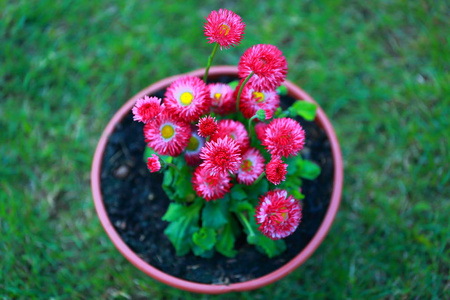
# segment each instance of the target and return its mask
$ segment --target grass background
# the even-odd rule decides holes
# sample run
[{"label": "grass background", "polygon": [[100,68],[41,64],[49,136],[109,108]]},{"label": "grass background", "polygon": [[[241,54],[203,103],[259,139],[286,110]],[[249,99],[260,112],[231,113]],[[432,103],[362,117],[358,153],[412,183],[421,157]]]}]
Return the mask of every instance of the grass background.
[{"label": "grass background", "polygon": [[[445,1],[264,1],[187,1],[170,3],[166,1],[18,1],[0,2],[0,298],[109,299],[198,299],[270,299],[439,299],[449,295],[450,236],[449,229],[449,163],[450,63],[448,5]],[[292,274],[275,284],[251,292],[221,296],[199,296],[165,286],[144,275],[123,258],[108,239],[96,216],[90,192],[89,178],[90,164],[97,140],[110,117],[131,96],[154,81],[204,66],[212,47],[206,43],[202,31],[202,24],[208,12],[221,7],[230,8],[243,17],[247,25],[245,38],[239,48],[221,52],[216,56],[215,64],[236,64],[245,49],[256,43],[276,44],[284,53],[290,66],[288,78],[301,86],[320,103],[332,121],[340,139],[345,163],[345,183],[342,205],[332,228],[324,242],[310,259]]]}]

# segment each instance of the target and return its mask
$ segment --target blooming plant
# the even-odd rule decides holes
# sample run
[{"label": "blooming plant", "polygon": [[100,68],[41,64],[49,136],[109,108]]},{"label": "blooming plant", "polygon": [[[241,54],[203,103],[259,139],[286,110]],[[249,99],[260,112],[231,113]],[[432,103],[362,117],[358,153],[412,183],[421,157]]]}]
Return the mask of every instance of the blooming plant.
[{"label": "blooming plant", "polygon": [[288,69],[286,59],[277,47],[263,44],[252,46],[243,53],[238,65],[239,80],[228,83],[207,83],[208,72],[218,48],[222,50],[237,46],[243,38],[245,25],[240,17],[230,10],[213,11],[207,16],[204,31],[209,43],[215,46],[209,58],[203,79],[186,75],[176,80],[167,88],[163,99],[145,96],[137,101],[133,109],[134,120],[144,123],[144,137],[148,146],[145,156],[149,172],[163,172],[163,189],[172,201],[162,219],[170,223],[164,232],[175,247],[177,255],[183,255],[192,250],[194,254],[210,258],[216,251],[230,257],[236,256],[235,242],[242,234],[246,234],[246,241],[270,257],[280,254],[286,247],[282,239],[293,233],[300,224],[302,217],[301,199],[305,198],[301,191],[301,178],[314,179],[320,172],[320,168],[315,164],[302,158],[299,154],[305,143],[305,131],[295,118],[299,115],[310,121],[315,118],[315,105],[300,100],[284,111],[280,107],[280,95],[285,95],[287,91],[283,85]]}]

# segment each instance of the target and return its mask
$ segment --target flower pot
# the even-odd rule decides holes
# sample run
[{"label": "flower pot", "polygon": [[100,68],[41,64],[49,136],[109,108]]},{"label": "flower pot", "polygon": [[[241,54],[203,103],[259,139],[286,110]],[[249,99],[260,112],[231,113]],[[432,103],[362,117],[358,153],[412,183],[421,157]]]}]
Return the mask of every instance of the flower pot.
[{"label": "flower pot", "polygon": [[[343,182],[343,163],[339,144],[332,126],[322,109],[318,107],[315,122],[326,134],[329,145],[332,161],[332,170],[330,177],[330,184],[332,188],[328,205],[324,209],[323,218],[315,233],[304,247],[283,265],[275,270],[262,276],[241,282],[216,284],[208,284],[190,281],[166,273],[148,263],[134,251],[130,247],[118,232],[122,224],[113,224],[105,206],[102,190],[102,167],[108,140],[122,120],[129,114],[137,99],[145,95],[149,95],[166,88],[172,82],[182,75],[178,75],[161,80],[144,89],[124,104],[109,122],[101,137],[96,149],[91,170],[91,181],[93,197],[97,213],[102,224],[109,237],[120,252],[133,264],[143,272],[159,281],[180,289],[200,293],[217,294],[231,292],[252,290],[269,284],[284,277],[293,271],[311,256],[320,244],[329,230],[337,212],[339,206]],[[287,81],[283,84],[287,87],[289,95],[293,98],[299,99],[317,104],[309,95],[293,83]],[[228,76],[237,77],[237,68],[233,66],[217,66],[211,68],[209,74],[210,78],[217,78],[221,76]],[[200,77],[204,74],[204,68],[187,74]],[[133,172],[133,166],[124,170],[117,170],[117,172]]]}]

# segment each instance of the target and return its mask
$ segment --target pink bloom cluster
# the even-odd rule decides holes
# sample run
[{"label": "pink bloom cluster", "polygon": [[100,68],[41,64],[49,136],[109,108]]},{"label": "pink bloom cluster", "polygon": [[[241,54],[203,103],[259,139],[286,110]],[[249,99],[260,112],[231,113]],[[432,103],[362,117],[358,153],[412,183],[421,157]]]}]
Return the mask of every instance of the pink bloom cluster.
[{"label": "pink bloom cluster", "polygon": [[219,43],[221,50],[224,48],[226,49],[232,46],[238,45],[240,42],[242,40],[245,28],[245,24],[242,20],[240,16],[229,10],[225,9],[219,9],[219,11],[212,11],[206,18],[207,21],[204,26],[204,32],[207,37],[209,43]]},{"label": "pink bloom cluster", "polygon": [[[278,185],[286,179],[288,165],[282,159],[298,155],[305,143],[305,134],[300,124],[292,118],[273,118],[280,104],[280,99],[276,90],[285,80],[288,68],[286,60],[282,53],[276,46],[261,44],[247,49],[241,57],[238,67],[240,82],[235,89],[224,83],[212,83],[208,84],[199,78],[191,76],[183,76],[175,80],[167,89],[163,99],[152,96],[145,96],[137,100],[133,110],[134,120],[144,123],[144,135],[147,145],[161,156],[178,156],[183,154],[187,164],[193,167],[192,184],[197,195],[208,201],[220,199],[230,192],[234,180],[240,184],[251,185],[265,176],[271,184]],[[260,198],[255,217],[262,233],[272,239],[282,238],[292,233],[299,224],[301,217],[301,209],[298,201],[285,191],[277,189],[268,192]],[[238,45],[243,37],[245,25],[239,16],[225,8],[208,15],[204,28],[209,43],[217,43],[221,49]],[[236,112],[237,107],[246,119],[254,119],[258,110],[264,110],[265,121],[254,120],[255,124],[254,136],[250,136],[244,124],[225,117]],[[161,170],[160,158],[154,154],[147,159],[147,166],[152,173]],[[263,156],[255,146],[257,142],[272,156],[267,165]]]},{"label": "pink bloom cluster", "polygon": [[275,240],[283,238],[293,233],[298,226],[302,217],[301,208],[298,201],[294,199],[292,195],[288,195],[285,190],[274,190],[266,193],[265,195],[261,196],[259,206],[257,207],[255,216],[258,224],[260,224],[259,230],[265,235]]}]

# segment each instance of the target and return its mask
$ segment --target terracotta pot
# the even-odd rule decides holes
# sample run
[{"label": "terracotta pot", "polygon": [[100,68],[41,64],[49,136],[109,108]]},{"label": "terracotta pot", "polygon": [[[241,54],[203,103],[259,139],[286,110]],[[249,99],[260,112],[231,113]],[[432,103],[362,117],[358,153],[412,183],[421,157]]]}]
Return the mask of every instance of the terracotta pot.
[{"label": "terracotta pot", "polygon": [[[189,281],[174,277],[157,269],[143,260],[127,246],[111,224],[103,202],[100,181],[102,159],[108,139],[118,123],[129,113],[138,98],[155,92],[168,86],[182,74],[166,78],[151,85],[143,90],[126,102],[112,118],[103,132],[96,149],[92,164],[91,177],[91,183],[94,202],[98,216],[106,232],[116,247],[129,261],[146,274],[161,282],[180,289],[199,293],[218,294],[230,292],[253,290],[277,281],[293,271],[309,258],[321,243],[330,228],[339,207],[343,182],[343,162],[339,143],[333,128],[330,122],[322,109],[318,107],[316,119],[316,123],[325,130],[331,145],[334,167],[333,190],[329,206],[322,223],[315,235],[306,247],[291,260],[280,268],[264,276],[249,281],[224,285],[203,284]],[[289,95],[295,98],[317,104],[308,94],[290,81],[285,81],[285,85],[288,90]],[[237,76],[237,66],[215,66],[210,69],[209,73],[211,77],[223,75]],[[204,74],[204,68],[187,74],[200,77]]]}]

